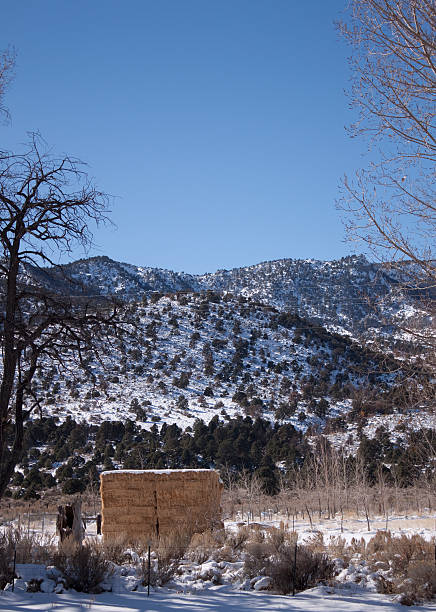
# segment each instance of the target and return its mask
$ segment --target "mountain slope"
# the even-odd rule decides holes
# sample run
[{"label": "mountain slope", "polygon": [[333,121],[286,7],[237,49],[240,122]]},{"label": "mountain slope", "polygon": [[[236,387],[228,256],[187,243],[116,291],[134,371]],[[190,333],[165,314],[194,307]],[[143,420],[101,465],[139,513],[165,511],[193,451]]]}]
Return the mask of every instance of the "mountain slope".
[{"label": "mountain slope", "polygon": [[229,415],[242,414],[286,421],[301,429],[322,426],[327,417],[335,417],[350,410],[352,398],[359,387],[368,395],[379,395],[402,377],[399,364],[383,355],[372,352],[347,338],[334,334],[291,313],[286,313],[242,297],[221,296],[215,292],[204,295],[193,294],[163,297],[154,296],[148,303],[132,303],[130,309],[137,328],[130,337],[113,338],[110,345],[100,347],[100,362],[85,354],[82,370],[72,361],[64,371],[50,367],[39,370],[35,391],[42,395],[46,414],[84,419],[96,424],[105,419],[133,419],[147,427],[158,421],[190,425],[198,418],[208,421],[217,414],[223,418]]},{"label": "mountain slope", "polygon": [[400,291],[398,280],[388,274],[381,265],[369,262],[362,256],[353,256],[334,261],[298,260],[286,259],[261,263],[253,266],[201,275],[193,275],[154,268],[141,267],[114,261],[106,257],[97,257],[76,261],[60,269],[48,269],[43,272],[34,270],[38,281],[55,290],[90,295],[115,296],[124,300],[140,300],[145,295],[150,295],[154,292],[162,293],[220,291],[248,297],[284,310],[292,311],[309,320],[354,337],[370,338],[378,334],[391,335],[394,323],[414,315],[420,307],[415,295],[406,295]]}]

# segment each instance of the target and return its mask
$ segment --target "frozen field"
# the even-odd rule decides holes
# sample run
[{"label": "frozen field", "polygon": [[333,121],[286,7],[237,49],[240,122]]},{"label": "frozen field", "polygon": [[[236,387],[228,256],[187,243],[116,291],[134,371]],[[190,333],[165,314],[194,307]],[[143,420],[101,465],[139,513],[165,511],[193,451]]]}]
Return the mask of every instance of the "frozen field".
[{"label": "frozen field", "polygon": [[106,593],[95,596],[73,593],[59,595],[38,593],[34,594],[5,592],[0,594],[0,609],[10,612],[42,611],[47,612],[53,610],[60,612],[83,612],[87,610],[95,612],[158,612],[182,610],[197,612],[259,612],[263,611],[316,612],[388,612],[412,610],[436,611],[436,603],[420,607],[406,607],[391,601],[388,597],[369,592],[358,587],[337,589],[320,587],[306,591],[294,597],[271,595],[266,593],[236,592],[227,587],[219,586],[200,594],[179,594],[167,593],[151,594],[149,598],[143,593],[118,594]]}]

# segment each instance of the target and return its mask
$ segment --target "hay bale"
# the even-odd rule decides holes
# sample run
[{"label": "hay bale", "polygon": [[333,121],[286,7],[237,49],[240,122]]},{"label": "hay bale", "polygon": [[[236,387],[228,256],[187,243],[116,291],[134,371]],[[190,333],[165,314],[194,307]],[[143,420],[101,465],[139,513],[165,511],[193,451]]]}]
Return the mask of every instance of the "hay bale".
[{"label": "hay bale", "polygon": [[145,540],[167,535],[179,525],[192,532],[201,532],[220,523],[220,507],[222,488],[218,473],[214,470],[203,470],[188,469],[184,470],[125,470],[102,472],[101,479],[102,514],[102,532],[106,540],[115,538],[123,534],[130,540],[140,539]]}]

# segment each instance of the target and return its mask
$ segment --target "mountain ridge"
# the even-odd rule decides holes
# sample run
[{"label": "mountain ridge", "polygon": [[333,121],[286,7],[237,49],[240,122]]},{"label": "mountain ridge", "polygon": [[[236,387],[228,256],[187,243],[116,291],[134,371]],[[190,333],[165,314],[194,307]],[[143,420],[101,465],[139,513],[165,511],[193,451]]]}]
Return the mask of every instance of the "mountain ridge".
[{"label": "mountain ridge", "polygon": [[144,295],[189,292],[199,293],[210,291],[239,295],[292,312],[341,333],[367,339],[379,334],[390,336],[398,319],[412,316],[419,307],[416,296],[406,295],[401,289],[399,279],[388,273],[383,264],[370,262],[362,255],[347,256],[337,260],[293,259],[289,258],[263,262],[243,267],[197,275],[115,261],[104,255],[78,260],[57,268],[36,269],[31,272],[41,283],[55,290],[69,291],[73,288],[83,295],[113,296],[128,301],[140,301]]}]

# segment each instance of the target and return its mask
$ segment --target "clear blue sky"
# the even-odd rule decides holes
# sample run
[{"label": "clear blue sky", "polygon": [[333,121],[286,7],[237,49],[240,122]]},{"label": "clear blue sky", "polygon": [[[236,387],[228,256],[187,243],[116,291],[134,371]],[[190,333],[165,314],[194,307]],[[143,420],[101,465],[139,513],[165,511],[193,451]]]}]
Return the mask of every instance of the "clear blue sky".
[{"label": "clear blue sky", "polygon": [[4,99],[13,117],[9,125],[0,125],[1,146],[13,148],[25,140],[26,131],[38,129],[55,151],[69,153],[87,161],[100,189],[116,196],[112,217],[118,229],[98,231],[93,254],[105,254],[117,260],[195,273],[246,265],[282,257],[332,259],[351,253],[353,247],[344,243],[344,232],[335,204],[341,176],[359,167],[362,144],[349,139],[343,127],[354,119],[343,91],[348,83],[347,49],[332,25],[346,7],[346,0],[128,0],[31,1],[2,4],[0,49],[13,44],[17,52],[16,76]]}]

